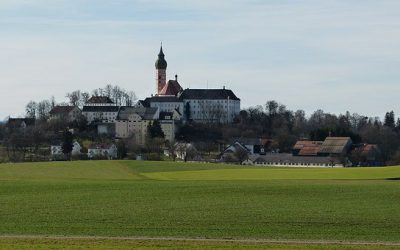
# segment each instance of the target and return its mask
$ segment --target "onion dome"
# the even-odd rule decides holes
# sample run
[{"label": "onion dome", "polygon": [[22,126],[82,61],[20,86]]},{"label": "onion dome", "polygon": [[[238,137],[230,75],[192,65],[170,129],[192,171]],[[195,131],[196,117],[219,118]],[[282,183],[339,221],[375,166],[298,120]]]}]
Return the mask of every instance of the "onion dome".
[{"label": "onion dome", "polygon": [[162,44],[160,50],[160,51],[158,55],[158,58],[155,64],[156,69],[166,69],[167,67],[167,63],[164,57],[165,57],[165,56],[162,49]]}]

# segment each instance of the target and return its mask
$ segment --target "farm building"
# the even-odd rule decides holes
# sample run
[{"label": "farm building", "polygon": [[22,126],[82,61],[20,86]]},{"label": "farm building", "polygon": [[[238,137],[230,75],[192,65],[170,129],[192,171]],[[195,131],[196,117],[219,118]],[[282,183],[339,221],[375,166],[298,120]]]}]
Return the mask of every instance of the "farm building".
[{"label": "farm building", "polygon": [[347,161],[343,162],[338,158],[334,157],[314,156],[293,156],[292,154],[276,153],[269,153],[264,155],[249,157],[249,159],[241,163],[245,165],[268,166],[293,167],[343,167],[349,165]]},{"label": "farm building", "polygon": [[323,142],[319,149],[318,154],[320,156],[331,156],[329,155],[341,156],[345,155],[350,152],[352,144],[352,141],[350,137],[327,137]]},{"label": "farm building", "polygon": [[378,146],[374,144],[372,144],[360,143],[362,144],[354,145],[353,148],[351,152],[351,156],[353,163],[357,166],[382,166],[383,164],[381,157],[381,152]]}]

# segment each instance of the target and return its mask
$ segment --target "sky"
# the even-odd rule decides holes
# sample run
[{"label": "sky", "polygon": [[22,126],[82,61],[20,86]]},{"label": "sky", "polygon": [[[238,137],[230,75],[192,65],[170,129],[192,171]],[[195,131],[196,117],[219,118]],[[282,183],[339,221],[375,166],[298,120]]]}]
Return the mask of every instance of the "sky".
[{"label": "sky", "polygon": [[26,105],[30,100],[39,101],[54,96],[57,102],[66,102],[65,93],[77,90],[88,91],[111,84],[134,91],[140,100],[155,93],[155,64],[161,41],[168,62],[167,79],[173,79],[176,73],[183,88],[230,88],[240,98],[242,108],[264,104],[269,100],[275,100],[286,105],[291,110],[304,109],[308,115],[318,109],[337,114],[348,112],[381,117],[388,111],[393,110],[400,115],[399,99],[400,87],[400,1],[396,0],[244,0],[205,0],[201,1],[163,0],[0,0],[0,120],[8,116],[16,117],[24,115]]}]

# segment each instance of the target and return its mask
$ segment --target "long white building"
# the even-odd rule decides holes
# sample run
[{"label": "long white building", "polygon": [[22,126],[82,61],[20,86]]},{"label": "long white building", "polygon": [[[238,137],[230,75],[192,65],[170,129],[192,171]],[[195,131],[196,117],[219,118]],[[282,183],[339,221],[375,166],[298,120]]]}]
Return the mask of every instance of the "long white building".
[{"label": "long white building", "polygon": [[240,99],[230,90],[224,88],[220,89],[185,89],[179,96],[179,98],[183,103],[185,119],[203,123],[232,123],[234,119],[240,112]]}]

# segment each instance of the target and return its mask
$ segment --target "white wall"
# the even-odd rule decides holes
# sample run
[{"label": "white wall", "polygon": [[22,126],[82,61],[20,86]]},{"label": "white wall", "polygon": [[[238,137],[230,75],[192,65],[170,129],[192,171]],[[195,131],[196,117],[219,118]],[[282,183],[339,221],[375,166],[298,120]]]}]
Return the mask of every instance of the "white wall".
[{"label": "white wall", "polygon": [[240,100],[218,99],[219,100],[204,99],[200,100],[194,99],[184,99],[184,106],[185,108],[187,103],[189,102],[191,114],[191,119],[201,122],[213,122],[232,123],[235,116],[239,114],[240,110]]}]

